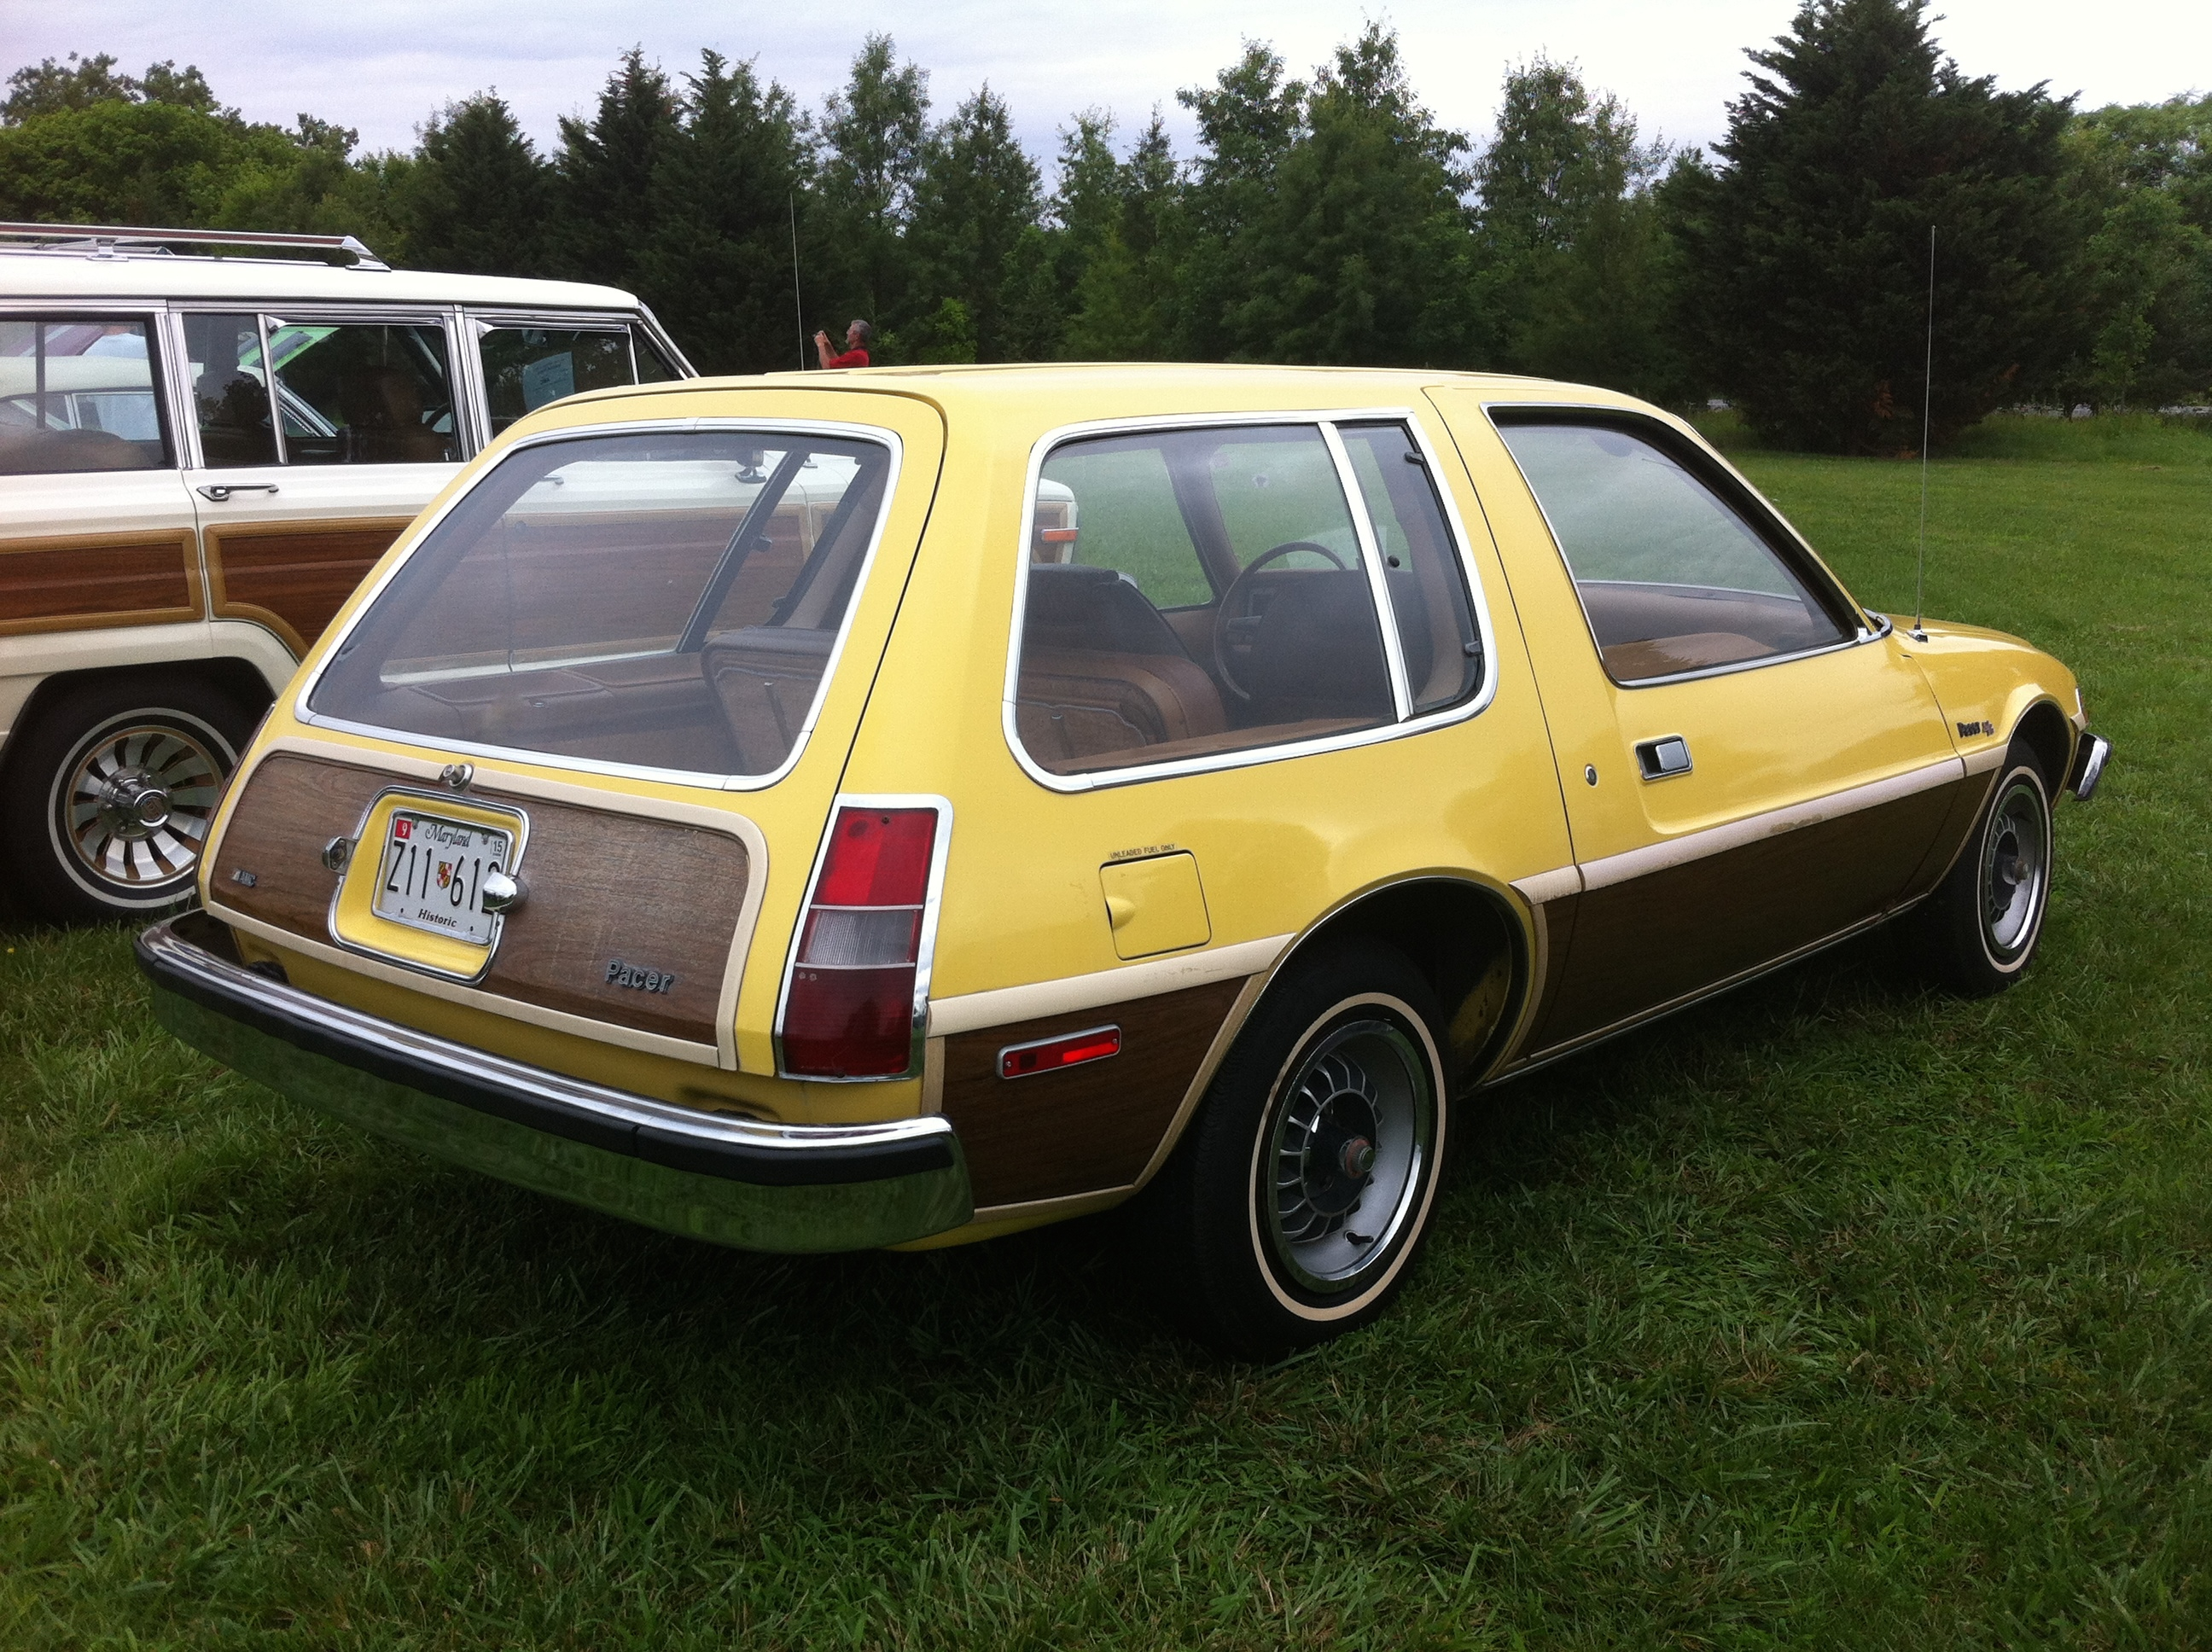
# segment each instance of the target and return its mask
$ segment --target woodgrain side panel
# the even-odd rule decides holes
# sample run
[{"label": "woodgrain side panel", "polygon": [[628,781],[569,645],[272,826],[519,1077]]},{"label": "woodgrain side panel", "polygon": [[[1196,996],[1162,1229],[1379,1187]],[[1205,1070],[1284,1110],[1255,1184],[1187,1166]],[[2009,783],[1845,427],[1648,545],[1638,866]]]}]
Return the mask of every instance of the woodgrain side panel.
[{"label": "woodgrain side panel", "polygon": [[305,653],[373,565],[412,519],[400,517],[211,525],[203,531],[215,615],[254,621],[276,631],[297,654]]},{"label": "woodgrain side panel", "polygon": [[0,635],[185,621],[198,617],[201,610],[198,561],[191,531],[182,529],[0,540]]},{"label": "woodgrain side panel", "polygon": [[322,865],[320,853],[331,837],[352,835],[369,802],[391,780],[372,770],[278,753],[265,758],[251,774],[218,847],[210,881],[219,900],[234,909],[295,933],[326,942],[329,906],[340,877]]},{"label": "woodgrain side panel", "polygon": [[1528,1048],[1541,1050],[1607,1026],[1835,935],[1900,899],[1953,811],[1959,782],[1930,789],[1583,894],[1577,903],[1566,966]]},{"label": "woodgrain side panel", "polygon": [[[745,847],[734,838],[696,828],[506,795],[488,788],[474,788],[471,798],[523,809],[532,829],[520,870],[528,896],[507,920],[483,989],[539,1005],[707,1044],[717,1042],[716,1013],[727,953],[743,907],[750,870]],[[617,961],[675,978],[665,992],[647,992],[608,981],[608,966]]]},{"label": "woodgrain side panel", "polygon": [[[978,1209],[1129,1186],[1143,1170],[1171,1122],[1216,1034],[1245,982],[1239,978],[1126,1002],[954,1036],[945,1041],[942,1109],[960,1134]],[[1123,1051],[1117,1056],[1061,1072],[1006,1081],[997,1076],[997,1055],[1001,1048],[1109,1023],[1123,1028]]]},{"label": "woodgrain side panel", "polygon": [[[729,947],[741,913],[750,870],[745,847],[733,837],[703,829],[526,798],[479,787],[467,794],[471,800],[522,810],[531,831],[520,871],[529,896],[507,920],[492,965],[478,989],[529,1004],[703,1044],[717,1042],[717,1008]],[[328,941],[327,914],[340,878],[320,865],[321,850],[332,836],[353,835],[371,800],[395,780],[370,769],[278,753],[264,761],[251,777],[217,854],[213,877],[220,900],[234,909],[313,939]],[[608,980],[608,965],[617,961],[676,978],[665,992],[641,991]],[[253,875],[251,887],[236,881],[240,870]],[[374,875],[367,861],[356,874]]]}]

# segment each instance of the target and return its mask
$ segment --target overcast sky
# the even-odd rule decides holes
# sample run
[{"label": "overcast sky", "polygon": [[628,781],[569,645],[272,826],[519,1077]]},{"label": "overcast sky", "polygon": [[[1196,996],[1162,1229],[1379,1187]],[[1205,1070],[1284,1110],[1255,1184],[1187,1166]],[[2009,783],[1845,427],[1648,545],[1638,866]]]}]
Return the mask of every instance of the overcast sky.
[{"label": "overcast sky", "polygon": [[[1110,108],[1127,137],[1162,104],[1182,155],[1191,150],[1191,122],[1173,100],[1177,88],[1211,81],[1250,37],[1268,40],[1303,74],[1374,16],[1396,27],[1419,93],[1442,121],[1482,140],[1491,129],[1504,70],[1537,52],[1579,62],[1591,87],[1618,93],[1651,135],[1680,145],[1709,143],[1725,131],[1725,102],[1741,92],[1745,49],[1781,33],[1796,9],[1794,0],[1402,0],[1390,7],[1296,0],[1252,8],[1156,0],[942,0],[921,9],[824,0],[793,7],[629,0],[620,6],[565,0],[359,0],[336,7],[289,0],[227,0],[222,6],[135,0],[0,0],[0,73],[52,54],[112,52],[132,74],[161,58],[199,64],[221,99],[256,118],[288,124],[302,110],[359,130],[366,148],[410,148],[422,117],[447,100],[496,86],[542,147],[551,143],[560,115],[588,111],[617,53],[636,43],[672,71],[695,65],[702,46],[748,58],[813,108],[842,82],[853,54],[871,29],[892,32],[902,55],[927,69],[939,115],[986,81],[1011,104],[1019,135],[1042,161],[1057,149],[1055,131],[1084,107]],[[2083,106],[2154,100],[2212,83],[2212,5],[2198,0],[1948,0],[1936,31],[1961,67],[2014,88],[2047,80],[2056,94],[2080,93]]]}]

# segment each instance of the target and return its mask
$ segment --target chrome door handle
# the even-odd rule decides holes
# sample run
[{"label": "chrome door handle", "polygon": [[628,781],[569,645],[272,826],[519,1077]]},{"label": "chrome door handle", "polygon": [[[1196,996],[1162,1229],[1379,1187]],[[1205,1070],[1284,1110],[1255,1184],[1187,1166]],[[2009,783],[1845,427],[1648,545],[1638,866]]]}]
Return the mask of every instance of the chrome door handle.
[{"label": "chrome door handle", "polygon": [[251,491],[260,491],[273,495],[279,491],[278,484],[203,484],[195,490],[210,500],[219,502],[229,499],[234,493]]},{"label": "chrome door handle", "polygon": [[1686,738],[1678,735],[1658,738],[1637,743],[1635,752],[1642,779],[1650,781],[1690,773],[1693,765]]}]

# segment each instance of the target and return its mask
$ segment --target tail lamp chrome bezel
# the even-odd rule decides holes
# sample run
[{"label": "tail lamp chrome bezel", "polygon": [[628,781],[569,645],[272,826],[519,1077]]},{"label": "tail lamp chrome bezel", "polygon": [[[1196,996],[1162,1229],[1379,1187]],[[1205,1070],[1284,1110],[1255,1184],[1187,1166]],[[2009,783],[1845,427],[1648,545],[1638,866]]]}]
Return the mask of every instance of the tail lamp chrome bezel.
[{"label": "tail lamp chrome bezel", "polygon": [[[934,794],[839,793],[832,799],[787,946],[772,1036],[777,1077],[799,1082],[827,1084],[868,1084],[909,1081],[921,1076],[923,1070],[933,954],[954,811],[948,798]],[[910,1011],[912,1026],[907,1068],[894,1073],[844,1076],[794,1072],[789,1069],[785,1050],[785,1023],[802,939],[830,852],[836,822],[846,809],[931,810],[936,817],[918,941]]]}]

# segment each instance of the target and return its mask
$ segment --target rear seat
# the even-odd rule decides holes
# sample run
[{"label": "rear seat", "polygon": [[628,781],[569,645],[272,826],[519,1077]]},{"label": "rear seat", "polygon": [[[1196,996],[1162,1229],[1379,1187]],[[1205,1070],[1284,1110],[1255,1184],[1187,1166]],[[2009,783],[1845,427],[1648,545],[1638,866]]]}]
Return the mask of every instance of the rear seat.
[{"label": "rear seat", "polygon": [[788,756],[824,671],[836,634],[832,631],[759,626],[715,634],[708,638],[702,652],[702,670],[723,709],[731,735],[738,745],[741,774],[770,773]]},{"label": "rear seat", "polygon": [[1106,754],[1221,733],[1229,726],[1218,693],[1208,675],[1190,659],[1172,629],[1133,583],[1110,568],[1068,564],[1033,564],[1030,570],[1016,723],[1024,749],[1048,768],[1097,768],[1095,759]]}]

